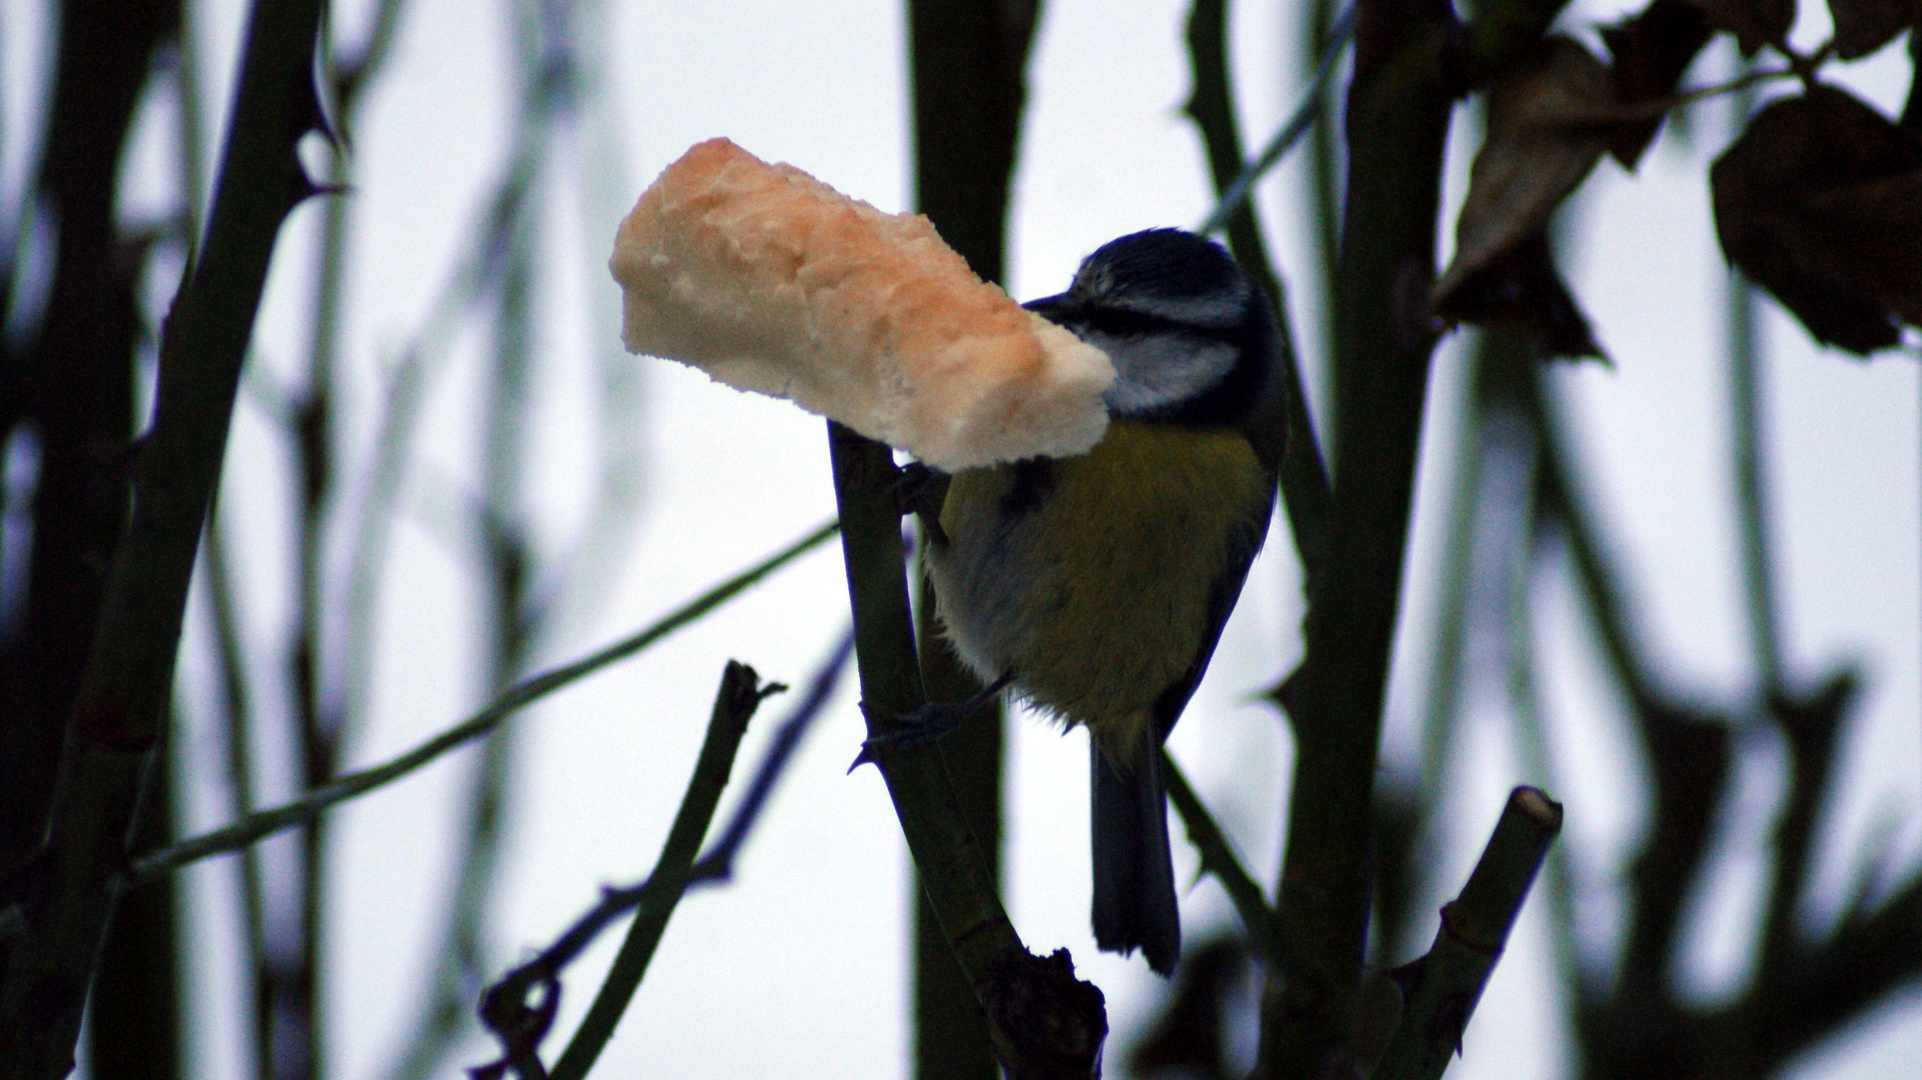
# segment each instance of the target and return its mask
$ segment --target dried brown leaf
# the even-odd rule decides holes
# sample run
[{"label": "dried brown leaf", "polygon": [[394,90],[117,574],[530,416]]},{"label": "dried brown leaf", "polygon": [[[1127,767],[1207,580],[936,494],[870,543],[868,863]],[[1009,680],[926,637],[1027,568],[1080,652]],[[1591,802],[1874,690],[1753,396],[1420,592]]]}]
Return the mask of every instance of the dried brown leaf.
[{"label": "dried brown leaf", "polygon": [[[1641,13],[1617,25],[1602,28],[1600,33],[1612,56],[1608,74],[1618,102],[1628,106],[1672,97],[1683,75],[1712,34],[1703,9],[1685,0],[1654,0]],[[1633,170],[1660,128],[1661,116],[1643,121],[1623,124],[1608,148],[1624,167]]]},{"label": "dried brown leaf", "polygon": [[1543,358],[1607,358],[1593,339],[1590,324],[1571,295],[1554,262],[1545,227],[1536,231],[1469,276],[1449,295],[1447,306],[1436,309],[1437,316],[1451,322],[1464,322],[1519,334],[1527,339],[1536,356]]},{"label": "dried brown leaf", "polygon": [[1915,26],[1918,12],[1915,0],[1827,0],[1833,22],[1836,55],[1844,60],[1853,60],[1877,51],[1905,29]]},{"label": "dried brown leaf", "polygon": [[1753,118],[1743,136],[1712,165],[1711,179],[1716,225],[1725,256],[1751,278],[1764,286],[1822,342],[1863,354],[1898,343],[1897,319],[1922,325],[1922,140],[1892,123],[1857,98],[1830,86],[1816,86],[1803,96],[1779,99]]},{"label": "dried brown leaf", "polygon": [[1431,293],[1437,311],[1449,307],[1453,292],[1479,271],[1543,227],[1556,206],[1579,185],[1608,146],[1615,126],[1593,124],[1592,118],[1615,106],[1614,93],[1606,69],[1587,49],[1571,39],[1558,35],[1548,38],[1535,58],[1503,79],[1490,91],[1487,132],[1471,168],[1470,186],[1457,221],[1456,256]]},{"label": "dried brown leaf", "polygon": [[1796,18],[1796,0],[1690,0],[1704,10],[1713,28],[1734,34],[1743,57],[1751,57],[1765,44],[1783,43]]}]

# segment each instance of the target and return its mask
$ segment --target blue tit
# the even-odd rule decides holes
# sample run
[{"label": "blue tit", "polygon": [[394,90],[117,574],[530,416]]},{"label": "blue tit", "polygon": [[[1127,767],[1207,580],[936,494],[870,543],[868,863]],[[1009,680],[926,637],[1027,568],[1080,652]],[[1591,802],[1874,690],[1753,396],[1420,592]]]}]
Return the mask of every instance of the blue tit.
[{"label": "blue tit", "polygon": [[1111,426],[1085,456],[1029,459],[953,475],[925,554],[946,636],[964,664],[985,682],[1004,686],[1066,725],[1085,724],[1092,735],[1092,924],[1100,949],[1127,954],[1140,947],[1153,970],[1169,975],[1180,953],[1180,932],[1165,809],[1160,749],[1204,673],[1271,519],[1286,431],[1278,328],[1267,297],[1220,246],[1188,232],[1157,228],[1111,241],[1084,260],[1067,292],[1025,305],[1107,353],[1118,373],[1106,394]]}]

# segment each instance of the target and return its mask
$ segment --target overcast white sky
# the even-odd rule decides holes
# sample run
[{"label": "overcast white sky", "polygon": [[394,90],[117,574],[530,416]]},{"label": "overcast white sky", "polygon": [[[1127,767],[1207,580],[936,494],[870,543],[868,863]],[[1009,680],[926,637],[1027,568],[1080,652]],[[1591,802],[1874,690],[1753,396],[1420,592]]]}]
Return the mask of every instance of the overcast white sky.
[{"label": "overcast white sky", "polygon": [[[617,295],[603,268],[617,218],[658,171],[695,141],[723,134],[767,160],[786,160],[887,211],[910,208],[904,17],[897,3],[716,0],[698,5],[618,3],[582,24],[593,81],[578,136],[549,148],[540,387],[528,405],[537,435],[527,468],[528,510],[542,551],[561,550],[586,516],[600,361],[618,345]],[[1708,214],[1704,166],[1726,139],[1718,108],[1703,109],[1687,146],[1666,134],[1634,177],[1605,160],[1568,215],[1569,275],[1614,363],[1559,372],[1653,652],[1678,687],[1728,701],[1749,675],[1729,496],[1728,393],[1715,338],[1724,272]],[[862,732],[848,686],[803,749],[726,889],[696,892],[680,908],[602,1067],[605,1075],[901,1077],[907,1068],[908,860],[877,775],[843,775]],[[1824,825],[1857,852],[1890,812],[1906,817],[1893,842],[1910,864],[1922,844],[1918,381],[1912,357],[1860,363],[1812,349],[1798,327],[1764,304],[1766,416],[1790,672],[1811,679],[1850,659],[1869,677],[1844,764],[1870,772]],[[692,762],[722,663],[732,656],[790,684],[803,681],[841,632],[846,604],[838,550],[831,545],[691,630],[522,716],[514,831],[495,943],[504,962],[546,943],[609,882],[636,880],[652,863]],[[383,369],[442,288],[512,138],[508,4],[409,0],[396,52],[353,144],[356,226],[344,365],[352,385],[342,438],[364,441]],[[1150,225],[1193,225],[1210,206],[1198,141],[1178,110],[1188,89],[1180,2],[1048,0],[1035,47],[1011,238],[1010,290],[1019,299],[1059,290],[1082,255],[1109,238]],[[547,664],[624,634],[833,515],[822,423],[785,404],[736,394],[676,365],[639,358],[646,420],[630,433],[643,509],[627,561],[586,616],[540,648]],[[337,813],[335,939],[327,970],[333,1077],[378,1077],[413,1018],[449,873],[445,814],[471,758],[460,758]],[[446,726],[480,701],[470,642],[454,632],[474,604],[457,570],[464,552],[431,524],[433,501],[477,475],[470,420],[481,407],[484,328],[464,331],[432,393],[385,599],[376,700],[352,766],[383,759]],[[1610,778],[1634,771],[1590,649],[1552,588],[1539,616],[1558,652],[1547,692],[1551,713],[1574,724],[1553,777],[1530,774],[1494,695],[1482,694],[1443,784],[1459,813],[1458,837],[1437,839],[1438,890],[1457,888],[1512,784],[1540,783],[1567,800],[1583,920],[1607,927],[1614,879],[1645,815]],[[1298,658],[1299,575],[1286,534],[1276,530],[1172,747],[1262,880],[1273,880],[1290,749],[1274,714],[1246,701]],[[1157,988],[1145,965],[1096,953],[1088,931],[1084,737],[1020,719],[1009,749],[1007,903],[1031,949],[1065,947],[1107,995],[1119,1056]],[[1568,1076],[1540,903],[1531,903],[1451,1077]],[[1744,812],[1724,836],[1725,888],[1696,908],[1701,955],[1683,979],[1705,1001],[1739,984],[1743,883],[1753,880],[1769,804],[1770,748],[1749,739]],[[1265,138],[1299,94],[1295,4],[1237,4],[1234,50],[1249,143]],[[286,455],[257,409],[243,409],[234,436],[226,511],[245,523],[252,581],[285,573],[287,548],[274,529]],[[310,204],[289,225],[256,338],[263,370],[298,379],[316,209]],[[1260,207],[1286,276],[1304,356],[1320,357],[1298,161],[1260,188]],[[1922,1058],[1922,1014],[1914,994],[1895,1020],[1812,1054],[1802,1075],[1872,1077]],[[236,956],[230,861],[190,874],[205,972],[229,973]],[[195,1002],[195,1055],[209,1077],[235,1071],[247,998],[231,981]],[[214,135],[223,129],[239,13],[233,0],[197,9]],[[1434,634],[1423,600],[1411,613],[1389,708],[1401,747],[1424,690],[1412,677]],[[1462,364],[1453,345],[1437,361],[1427,477],[1454,453]],[[8,85],[35,76],[36,4],[6,5]],[[162,102],[145,119],[134,174],[168,175],[174,119]],[[612,951],[613,937],[570,972],[559,1032],[571,1031]],[[1851,73],[1885,109],[1900,103],[1904,66],[1891,51]],[[1219,887],[1205,881],[1183,900],[1191,940],[1232,919]],[[1415,580],[1434,573],[1445,505],[1425,501],[1416,531]],[[263,642],[284,630],[286,595],[257,589],[247,611]],[[774,699],[741,751],[744,774],[786,705]],[[1582,32],[1630,6],[1597,1],[1565,20]],[[358,41],[371,4],[344,3],[340,39]],[[1472,121],[1462,114],[1450,190],[1459,199]],[[219,822],[221,798],[203,793],[190,808],[197,828]],[[1730,58],[1720,46],[1691,81],[1719,78]],[[1810,9],[1797,40],[1820,41],[1827,14]],[[217,762],[214,734],[193,730],[186,746]],[[479,1064],[491,1048],[477,1042],[458,1064]],[[1178,842],[1178,875],[1195,862]]]}]

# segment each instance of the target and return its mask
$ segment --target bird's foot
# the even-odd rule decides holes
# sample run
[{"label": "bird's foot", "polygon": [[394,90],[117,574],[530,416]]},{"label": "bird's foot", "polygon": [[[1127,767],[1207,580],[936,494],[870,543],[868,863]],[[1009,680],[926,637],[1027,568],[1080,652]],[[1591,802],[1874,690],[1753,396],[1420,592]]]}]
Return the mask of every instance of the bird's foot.
[{"label": "bird's foot", "polygon": [[949,541],[939,520],[947,489],[951,479],[949,475],[920,462],[911,462],[901,467],[892,487],[903,516],[911,514],[918,518],[926,535],[933,544],[944,545]]},{"label": "bird's foot", "polygon": [[862,764],[877,761],[878,750],[887,749],[907,749],[926,745],[961,726],[972,714],[999,694],[1011,683],[1014,674],[1010,670],[981,691],[960,702],[929,702],[905,714],[895,715],[889,728],[863,741],[861,752],[849,768],[850,773]]}]

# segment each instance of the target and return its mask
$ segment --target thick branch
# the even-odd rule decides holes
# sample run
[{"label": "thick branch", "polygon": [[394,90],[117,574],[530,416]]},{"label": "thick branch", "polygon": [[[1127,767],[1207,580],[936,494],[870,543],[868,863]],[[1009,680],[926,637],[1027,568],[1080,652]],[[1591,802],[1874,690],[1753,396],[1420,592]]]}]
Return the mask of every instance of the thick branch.
[{"label": "thick branch", "polygon": [[1278,907],[1283,925],[1302,947],[1302,964],[1287,972],[1263,1025],[1261,1063],[1268,1077],[1322,1076],[1332,1061],[1347,1057],[1353,1033],[1369,901],[1372,792],[1389,653],[1395,623],[1429,359],[1436,335],[1425,298],[1433,275],[1442,155],[1453,97],[1442,65],[1454,23],[1445,5],[1373,2],[1360,7],[1355,81],[1348,97],[1350,168],[1336,298],[1336,462],[1322,566],[1311,579],[1304,662],[1284,697],[1294,724],[1297,754]]},{"label": "thick branch", "polygon": [[[983,280],[1005,282],[1005,241],[1010,191],[1026,94],[1026,69],[1041,0],[909,0],[908,9],[917,209],[928,216],[945,240]],[[914,1075],[921,1080],[994,1080],[999,1074],[986,1033],[974,1015],[973,992],[955,964],[934,912],[917,884],[914,920]],[[1002,806],[1003,711],[997,704],[944,740],[943,756],[963,802],[961,812],[973,828],[993,883],[998,884]],[[983,689],[936,631],[931,582],[921,582],[921,664],[927,692],[937,700],[964,701]]]},{"label": "thick branch", "polygon": [[[1028,955],[993,889],[983,853],[961,814],[937,745],[879,747],[867,752],[884,778],[925,891],[956,958],[987,1015],[995,1055],[1014,1080],[1096,1075],[1107,1030],[1102,996],[1092,985],[1075,981],[1065,949],[1046,960]],[[870,735],[879,735],[924,703],[903,564],[896,468],[889,448],[830,421],[829,440],[856,633],[857,665]]]},{"label": "thick branch", "polygon": [[321,123],[312,70],[320,4],[315,0],[258,5],[250,19],[238,91],[205,246],[169,318],[161,345],[155,416],[136,469],[132,520],[114,561],[103,612],[73,711],[43,855],[35,869],[22,936],[0,985],[0,1077],[58,1078],[69,1070],[91,974],[112,907],[111,879],[117,873],[146,788],[154,749],[161,738],[189,580],[202,527],[220,469],[241,367],[279,227],[291,208],[313,191],[296,157],[297,140]]}]

